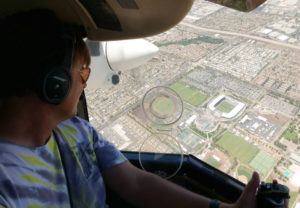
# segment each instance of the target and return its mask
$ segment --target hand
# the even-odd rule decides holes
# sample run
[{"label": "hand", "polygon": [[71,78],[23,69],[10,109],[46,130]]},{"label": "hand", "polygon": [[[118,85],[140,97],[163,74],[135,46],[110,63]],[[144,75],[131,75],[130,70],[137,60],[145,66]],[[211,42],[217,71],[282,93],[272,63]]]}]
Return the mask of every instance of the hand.
[{"label": "hand", "polygon": [[[259,176],[257,172],[253,172],[252,178],[246,186],[240,197],[235,204],[221,204],[220,208],[257,208],[256,192],[260,182]],[[283,207],[281,208],[288,208],[288,200],[285,200],[285,203]]]},{"label": "hand", "polygon": [[234,205],[235,208],[255,208],[256,206],[256,195],[257,189],[259,185],[260,181],[259,175],[257,172],[253,172],[251,180],[249,181],[237,202]]},{"label": "hand", "polygon": [[257,189],[259,185],[260,181],[259,176],[257,172],[253,172],[252,178],[246,186],[244,190],[239,198],[236,203],[232,204],[228,204],[222,203],[220,206],[220,208],[256,208],[256,195]]}]

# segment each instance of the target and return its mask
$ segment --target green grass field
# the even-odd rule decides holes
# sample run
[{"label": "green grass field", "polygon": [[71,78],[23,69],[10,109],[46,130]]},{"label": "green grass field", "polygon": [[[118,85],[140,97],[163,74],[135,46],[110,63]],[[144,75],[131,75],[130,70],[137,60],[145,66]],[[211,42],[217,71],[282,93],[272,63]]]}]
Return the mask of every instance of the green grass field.
[{"label": "green grass field", "polygon": [[212,157],[208,157],[210,158],[207,158],[205,162],[218,169],[221,165],[221,163],[216,160]]},{"label": "green grass field", "polygon": [[292,141],[296,140],[298,135],[297,132],[293,131],[294,132],[289,132],[291,131],[287,130],[283,133],[283,137],[288,140]]},{"label": "green grass field", "polygon": [[250,166],[254,168],[254,169],[260,173],[264,174],[268,173],[267,172],[271,167],[274,161],[274,160],[269,154],[262,151],[260,151],[250,163]]},{"label": "green grass field", "polygon": [[171,84],[171,88],[175,90],[181,97],[184,101],[196,107],[203,103],[208,97],[207,95],[201,93],[197,90],[187,86],[181,83],[178,82]]},{"label": "green grass field", "polygon": [[242,175],[247,177],[245,178],[249,179],[247,180],[250,181],[252,174],[253,171],[250,169],[244,166],[240,166],[238,169],[238,175],[240,176]]},{"label": "green grass field", "polygon": [[173,111],[175,107],[175,106],[172,100],[165,97],[157,97],[152,104],[152,109],[156,112],[163,116],[166,115],[167,115]]},{"label": "green grass field", "polygon": [[282,137],[283,137],[288,140],[291,141],[296,141],[298,139],[298,135],[296,131],[296,127],[294,123],[293,123],[289,125],[287,129],[283,132]]},{"label": "green grass field", "polygon": [[220,147],[228,152],[231,156],[235,157],[242,162],[246,164],[248,164],[256,155],[259,151],[259,149],[255,146],[249,143],[243,139],[229,132],[226,132],[219,140],[216,144]]},{"label": "green grass field", "polygon": [[298,192],[290,192],[290,195],[289,204],[288,208],[292,208],[293,205],[296,199],[299,194]]},{"label": "green grass field", "polygon": [[232,111],[233,110],[235,106],[225,101],[221,102],[216,108],[220,111],[226,113],[228,113]]}]

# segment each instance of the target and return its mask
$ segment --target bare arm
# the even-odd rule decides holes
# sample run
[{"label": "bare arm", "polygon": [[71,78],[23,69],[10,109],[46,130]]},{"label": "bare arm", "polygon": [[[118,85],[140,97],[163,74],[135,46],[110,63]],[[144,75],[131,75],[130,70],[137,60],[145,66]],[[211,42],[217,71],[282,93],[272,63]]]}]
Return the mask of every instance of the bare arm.
[{"label": "bare arm", "polygon": [[[109,187],[123,198],[138,207],[181,207],[187,207],[191,208],[196,207],[209,207],[210,199],[194,193],[179,186],[150,173],[148,173],[137,168],[128,162],[126,162],[104,172],[103,176],[106,183]],[[220,206],[224,208],[231,207],[255,207],[255,192],[259,182],[258,174],[252,185],[244,195],[244,199],[240,200],[235,204],[223,204]],[[246,199],[254,202],[249,206],[242,206],[248,203]]]},{"label": "bare arm", "polygon": [[139,207],[184,207],[188,207],[190,208],[195,207],[199,208],[199,206],[204,207],[208,207],[210,200],[197,194],[191,192],[154,174],[148,173],[137,168],[128,162],[125,163],[111,169],[104,173],[104,179],[106,183],[111,189],[117,193],[123,198],[135,205]]}]

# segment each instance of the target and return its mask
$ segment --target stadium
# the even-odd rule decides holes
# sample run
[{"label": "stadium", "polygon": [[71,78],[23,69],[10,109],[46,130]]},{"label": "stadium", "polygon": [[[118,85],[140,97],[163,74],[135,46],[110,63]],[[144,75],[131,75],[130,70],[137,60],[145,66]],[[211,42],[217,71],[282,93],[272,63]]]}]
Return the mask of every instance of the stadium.
[{"label": "stadium", "polygon": [[236,117],[240,112],[244,110],[245,106],[245,104],[241,102],[237,101],[232,98],[229,97],[222,94],[215,98],[208,106],[211,112],[213,112],[213,115],[217,117],[228,119],[232,119]]}]

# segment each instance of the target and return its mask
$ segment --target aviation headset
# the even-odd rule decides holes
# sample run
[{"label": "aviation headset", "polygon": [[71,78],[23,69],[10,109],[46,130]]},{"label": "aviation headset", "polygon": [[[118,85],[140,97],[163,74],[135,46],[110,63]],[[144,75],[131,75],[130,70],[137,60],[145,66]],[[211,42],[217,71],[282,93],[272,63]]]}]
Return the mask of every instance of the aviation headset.
[{"label": "aviation headset", "polygon": [[69,93],[72,86],[72,76],[70,71],[72,66],[73,55],[75,42],[78,37],[77,32],[78,35],[79,27],[72,25],[68,25],[64,24],[62,31],[62,44],[60,49],[63,53],[62,60],[47,69],[41,73],[40,77],[37,82],[36,91],[40,99],[50,104],[60,104],[65,100]]}]

